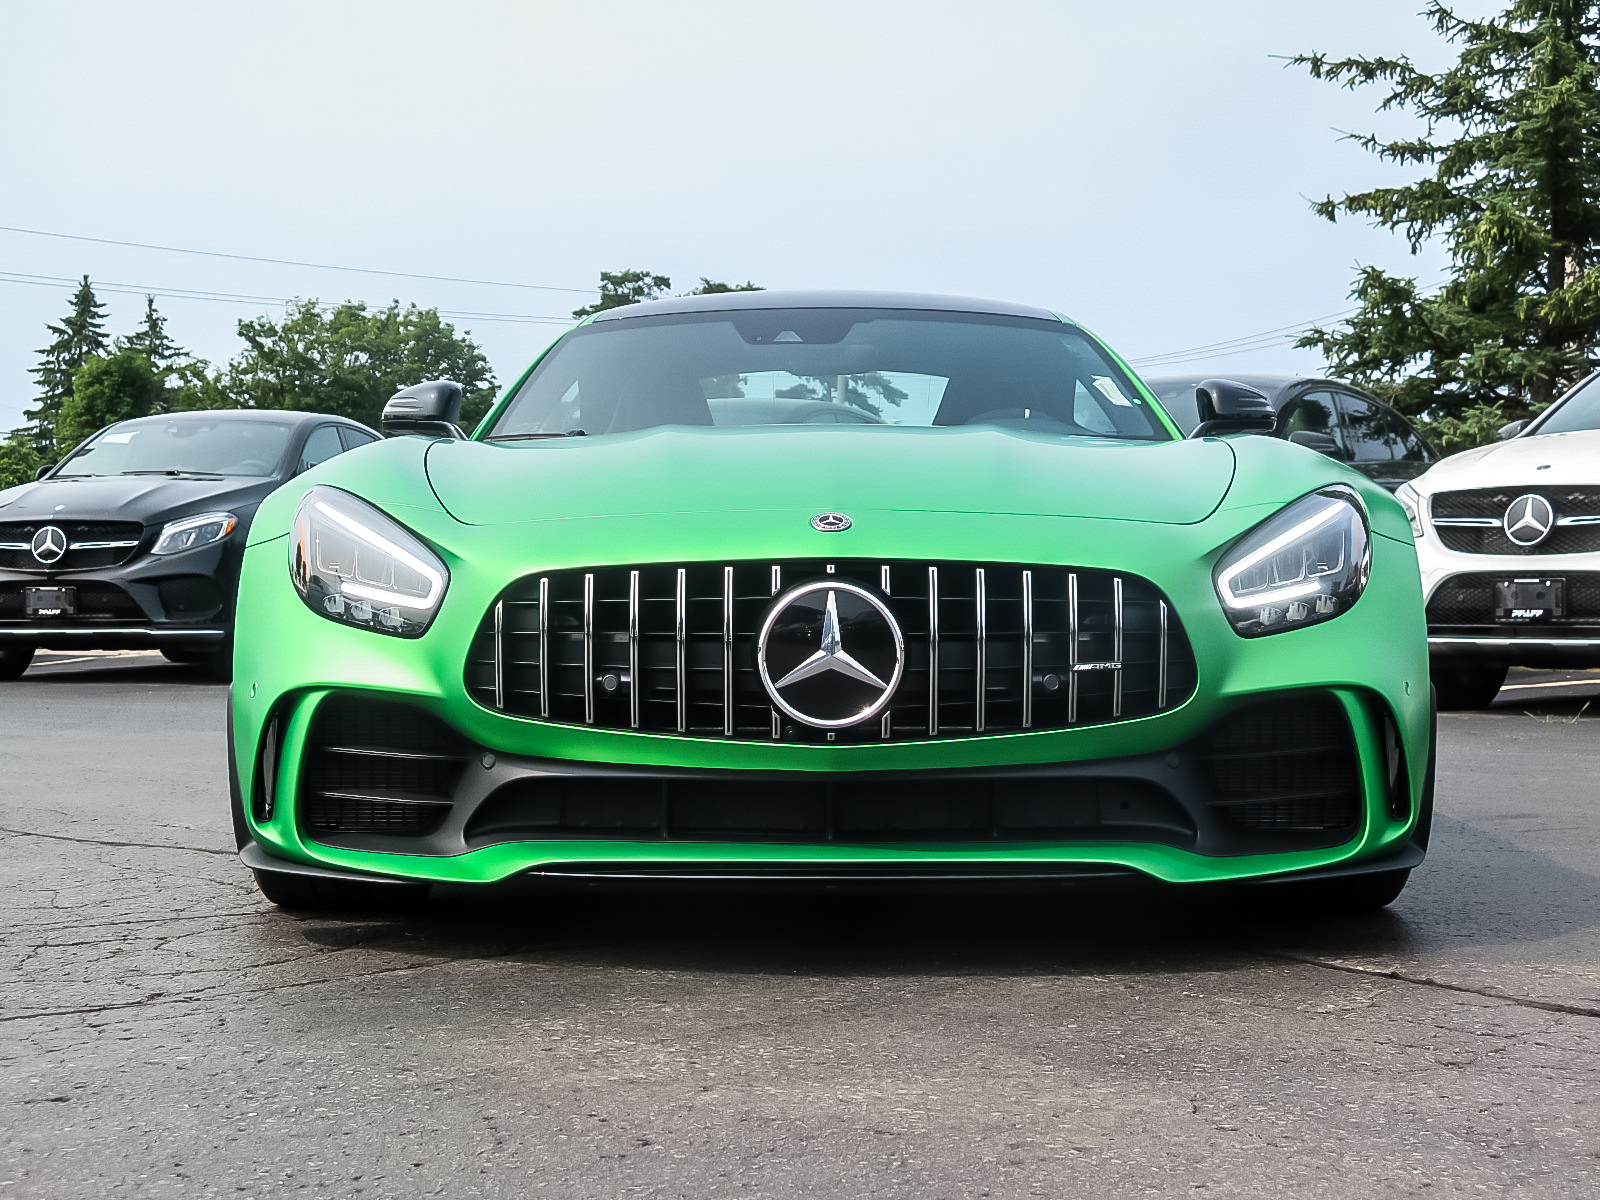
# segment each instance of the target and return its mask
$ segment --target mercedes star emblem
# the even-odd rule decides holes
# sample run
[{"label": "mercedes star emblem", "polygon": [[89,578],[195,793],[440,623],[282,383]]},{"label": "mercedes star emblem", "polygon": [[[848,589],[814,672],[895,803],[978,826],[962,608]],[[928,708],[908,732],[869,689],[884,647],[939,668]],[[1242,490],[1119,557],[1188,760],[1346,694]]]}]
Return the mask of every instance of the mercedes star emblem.
[{"label": "mercedes star emblem", "polygon": [[775,707],[796,720],[820,729],[840,729],[864,722],[879,714],[891,701],[904,669],[905,648],[903,633],[889,608],[876,594],[854,584],[830,579],[801,584],[775,601],[760,630],[757,645],[759,676]]},{"label": "mercedes star emblem", "polygon": [[849,516],[840,512],[825,512],[815,515],[811,520],[811,524],[814,529],[823,532],[839,532],[850,528],[853,522]]},{"label": "mercedes star emblem", "polygon": [[31,551],[36,560],[42,564],[48,565],[59,561],[65,554],[68,548],[68,540],[65,534],[59,527],[48,525],[38,530],[31,541]]},{"label": "mercedes star emblem", "polygon": [[1507,538],[1519,546],[1533,546],[1544,540],[1555,525],[1554,511],[1548,500],[1537,494],[1526,494],[1514,500],[1505,511],[1503,525]]}]

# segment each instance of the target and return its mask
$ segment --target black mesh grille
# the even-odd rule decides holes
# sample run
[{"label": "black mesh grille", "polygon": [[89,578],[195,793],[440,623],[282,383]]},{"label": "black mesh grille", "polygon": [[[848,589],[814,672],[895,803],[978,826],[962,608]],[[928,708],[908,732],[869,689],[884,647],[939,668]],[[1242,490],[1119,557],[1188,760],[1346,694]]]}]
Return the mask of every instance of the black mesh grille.
[{"label": "black mesh grille", "polygon": [[1196,826],[1173,796],[1149,782],[1116,779],[962,778],[933,774],[928,777],[797,782],[755,778],[748,781],[579,777],[518,780],[501,788],[476,811],[465,830],[470,846],[539,839],[801,842],[839,844],[1025,842],[1060,840],[1125,840],[1185,846],[1193,844]]},{"label": "black mesh grille", "polygon": [[[51,524],[61,529],[70,546],[63,558],[50,564],[42,564],[28,548],[0,548],[0,569],[44,572],[94,570],[120,565],[133,555],[144,532],[143,525],[133,522],[36,521],[32,522],[0,522],[0,547],[30,544],[39,529]],[[71,549],[73,543],[130,542],[135,544],[97,548]]]},{"label": "black mesh grille", "polygon": [[180,619],[202,619],[214,615],[223,606],[223,596],[213,580],[206,576],[178,576],[162,580],[158,586],[161,603],[169,617]]},{"label": "black mesh grille", "polygon": [[1473,519],[1502,521],[1509,506],[1520,496],[1538,493],[1550,502],[1558,523],[1562,518],[1600,516],[1600,488],[1575,487],[1543,490],[1535,493],[1520,489],[1483,489],[1440,493],[1431,498],[1430,508],[1436,534],[1447,548],[1458,552],[1506,555],[1543,555],[1576,553],[1600,550],[1600,524],[1567,526],[1557,524],[1543,541],[1533,546],[1521,546],[1507,537],[1503,525],[1468,527],[1437,524],[1440,519]]},{"label": "black mesh grille", "polygon": [[[759,740],[860,742],[996,734],[1136,718],[1178,705],[1192,695],[1196,680],[1194,657],[1177,616],[1153,585],[1135,576],[1062,567],[997,564],[804,560],[800,561],[639,567],[636,639],[630,643],[631,569],[623,566],[559,572],[517,581],[486,616],[473,645],[465,679],[470,693],[481,705],[524,717],[610,728]],[[805,581],[832,579],[867,588],[886,602],[905,636],[905,669],[884,723],[880,718],[829,733],[776,714],[755,666],[758,630],[775,597]],[[677,632],[679,571],[683,584],[684,665],[679,673]],[[630,662],[636,651],[639,669],[636,727]],[[725,590],[731,587],[730,640],[724,642]],[[1026,637],[1025,589],[1032,592],[1032,640]],[[586,578],[592,581],[586,670]],[[984,669],[981,716],[978,694],[980,647]],[[985,635],[978,637],[980,580]],[[937,688],[930,678],[937,649]]]},{"label": "black mesh grille", "polygon": [[[73,580],[61,582],[75,591],[77,612],[75,617],[51,618],[48,623],[53,626],[72,627],[80,624],[110,621],[144,623],[148,616],[131,595],[116,585],[99,581]],[[7,581],[0,583],[0,621],[27,620],[23,588],[33,585]]]},{"label": "black mesh grille", "polygon": [[1495,583],[1508,578],[1507,573],[1466,573],[1449,577],[1439,584],[1427,604],[1426,617],[1430,632],[1455,627],[1493,627],[1496,636],[1514,637],[1524,632],[1528,636],[1549,637],[1553,627],[1558,635],[1562,626],[1592,626],[1600,624],[1600,573],[1567,573],[1559,577],[1565,580],[1565,616],[1527,624],[1497,622],[1495,615]]},{"label": "black mesh grille", "polygon": [[311,833],[382,833],[424,836],[436,830],[451,808],[451,795],[472,748],[439,719],[408,705],[338,695],[321,703],[307,741],[300,791],[301,822]]},{"label": "black mesh grille", "polygon": [[1242,830],[1279,832],[1321,832],[1355,827],[1359,819],[1361,795],[1359,765],[1349,721],[1340,702],[1329,694],[1284,697],[1243,709],[1214,728],[1202,741],[1200,756],[1214,788],[1210,803]]}]

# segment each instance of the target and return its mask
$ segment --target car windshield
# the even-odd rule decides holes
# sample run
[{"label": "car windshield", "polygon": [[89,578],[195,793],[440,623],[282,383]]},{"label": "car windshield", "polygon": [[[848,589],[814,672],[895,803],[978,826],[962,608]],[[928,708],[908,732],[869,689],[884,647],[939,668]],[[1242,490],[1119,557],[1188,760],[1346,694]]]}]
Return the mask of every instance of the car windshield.
[{"label": "car windshield", "polygon": [[1600,429],[1600,374],[1583,382],[1556,407],[1549,414],[1532,432],[1539,435]]},{"label": "car windshield", "polygon": [[995,425],[1038,433],[1163,441],[1171,437],[1125,373],[1083,331],[1051,320],[930,311],[870,309],[755,309],[639,317],[598,322],[572,331],[542,361],[499,416],[487,440],[511,443],[578,433],[601,435],[665,426],[890,425],[921,427]]},{"label": "car windshield", "polygon": [[111,426],[62,463],[55,477],[143,474],[206,475],[264,477],[272,475],[285,450],[293,425],[278,419],[230,416],[207,419],[187,416],[138,418]]}]

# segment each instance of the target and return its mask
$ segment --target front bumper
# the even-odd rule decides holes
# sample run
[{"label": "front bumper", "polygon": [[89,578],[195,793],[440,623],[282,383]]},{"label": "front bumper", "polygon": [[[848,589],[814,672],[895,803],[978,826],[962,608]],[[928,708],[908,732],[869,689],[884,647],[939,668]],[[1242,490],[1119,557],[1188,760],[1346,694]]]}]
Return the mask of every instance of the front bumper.
[{"label": "front bumper", "polygon": [[[463,671],[478,624],[507,580],[536,571],[583,566],[598,544],[681,561],[667,533],[630,527],[631,547],[608,541],[604,518],[541,529],[540,558],[531,557],[527,528],[451,530],[433,543],[457,542],[445,606],[425,637],[409,642],[335,624],[308,611],[288,582],[282,538],[251,546],[244,567],[233,694],[236,759],[252,845],[274,864],[439,882],[488,883],[530,873],[620,875],[921,875],[1130,873],[1174,883],[1264,879],[1306,871],[1367,869],[1402,862],[1420,824],[1430,758],[1429,688],[1415,563],[1410,546],[1375,536],[1372,581],[1357,606],[1336,621],[1269,638],[1242,640],[1229,628],[1213,593],[1209,565],[1219,551],[1201,527],[1152,527],[1131,543],[1121,522],[1101,550],[1057,521],[946,516],[935,544],[921,514],[878,514],[879,545],[856,541],[852,555],[951,557],[953,545],[990,552],[1001,529],[1018,560],[1046,563],[1071,543],[1075,565],[1127,570],[1152,581],[1171,599],[1194,644],[1200,683],[1191,700],[1159,715],[1088,728],[850,746],[767,744],[587,728],[508,717],[472,702]],[[1203,828],[1189,838],[1078,836],[833,840],[790,830],[780,837],[665,837],[652,829],[634,837],[540,836],[528,825],[508,841],[470,837],[471,800],[424,841],[338,836],[309,828],[302,812],[302,782],[317,708],[330,697],[354,694],[401,702],[433,715],[462,738],[465,778],[479,801],[517,778],[564,776],[731,781],[757,795],[772,783],[894,787],[916,777],[944,784],[1025,776],[1069,780],[1144,779],[1179,795],[1173,780],[1192,770],[1187,753],[1215,722],[1250,705],[1307,692],[1334,696],[1348,716],[1357,765],[1359,817],[1332,845],[1327,837],[1249,844],[1208,836]],[[732,530],[729,557],[755,543],[792,558],[815,550],[782,544],[788,532]],[[1391,719],[1404,769],[1403,797],[1391,795],[1383,721]],[[697,545],[693,555],[703,560],[722,548]],[[413,526],[427,536],[425,515],[412,511]]]},{"label": "front bumper", "polygon": [[[1600,553],[1518,556],[1459,553],[1440,547],[1431,532],[1418,546],[1426,604],[1429,650],[1435,659],[1461,663],[1474,662],[1552,668],[1600,665]],[[1561,578],[1567,581],[1568,616],[1558,619],[1522,622],[1495,621],[1489,589],[1495,579]]]},{"label": "front bumper", "polygon": [[[231,634],[241,549],[234,538],[198,549],[157,558],[143,551],[153,535],[146,535],[138,552],[121,565],[76,571],[0,570],[0,644],[24,644],[43,649],[134,649],[168,645],[211,647],[222,644]],[[79,598],[79,614],[64,617],[28,618],[24,601],[24,589],[37,586],[75,588]]]}]

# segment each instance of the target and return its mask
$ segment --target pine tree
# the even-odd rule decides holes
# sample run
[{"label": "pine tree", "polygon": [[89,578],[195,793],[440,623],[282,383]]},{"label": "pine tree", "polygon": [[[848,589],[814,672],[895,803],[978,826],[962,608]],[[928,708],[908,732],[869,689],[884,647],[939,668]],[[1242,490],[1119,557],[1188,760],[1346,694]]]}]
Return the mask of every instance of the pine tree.
[{"label": "pine tree", "polygon": [[49,454],[55,447],[55,426],[63,400],[71,393],[75,374],[89,357],[105,352],[108,344],[104,329],[105,309],[94,293],[86,274],[73,297],[71,310],[59,325],[53,324],[46,327],[56,336],[52,343],[40,351],[40,365],[29,370],[38,380],[39,395],[35,407],[24,411],[24,415],[31,423],[29,434],[42,453]]},{"label": "pine tree", "polygon": [[153,296],[146,295],[146,307],[142,327],[133,334],[118,339],[118,349],[141,350],[158,371],[166,371],[179,359],[186,357],[185,351],[170,339],[166,331],[166,318],[157,311]]},{"label": "pine tree", "polygon": [[1310,329],[1297,344],[1322,349],[1334,374],[1378,391],[1409,412],[1454,423],[1497,406],[1503,419],[1529,414],[1592,371],[1600,356],[1600,4],[1567,0],[1516,0],[1494,17],[1469,21],[1433,0],[1423,12],[1441,37],[1462,47],[1456,65],[1435,75],[1421,71],[1406,58],[1298,56],[1313,77],[1353,87],[1375,84],[1388,86],[1378,110],[1405,110],[1420,116],[1425,126],[1418,137],[1387,142],[1374,135],[1346,135],[1383,160],[1432,168],[1415,183],[1323,199],[1313,209],[1326,218],[1365,216],[1378,226],[1404,233],[1414,254],[1426,243],[1442,243],[1451,256],[1450,278],[1437,292],[1373,267],[1362,267],[1352,292],[1360,310],[1340,327]]}]

